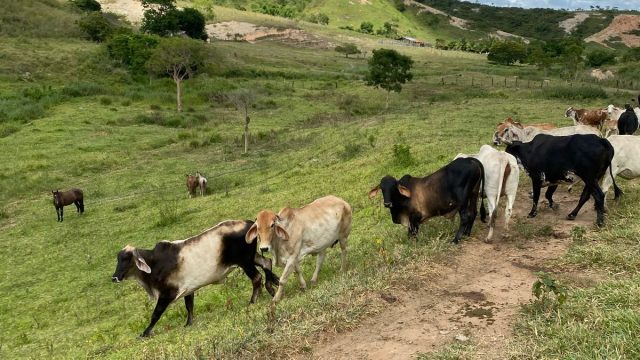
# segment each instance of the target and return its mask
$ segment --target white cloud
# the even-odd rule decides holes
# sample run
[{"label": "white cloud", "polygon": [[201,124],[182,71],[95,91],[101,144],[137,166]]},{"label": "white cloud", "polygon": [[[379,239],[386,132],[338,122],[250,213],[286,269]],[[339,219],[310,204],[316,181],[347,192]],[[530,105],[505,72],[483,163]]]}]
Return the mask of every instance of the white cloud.
[{"label": "white cloud", "polygon": [[639,0],[601,0],[597,1],[589,0],[470,0],[470,1],[488,5],[531,8],[553,8],[558,9],[562,8],[569,9],[577,9],[575,8],[589,9],[591,5],[595,6],[597,5],[603,8],[608,7],[616,7],[620,9],[637,10],[640,8]]}]

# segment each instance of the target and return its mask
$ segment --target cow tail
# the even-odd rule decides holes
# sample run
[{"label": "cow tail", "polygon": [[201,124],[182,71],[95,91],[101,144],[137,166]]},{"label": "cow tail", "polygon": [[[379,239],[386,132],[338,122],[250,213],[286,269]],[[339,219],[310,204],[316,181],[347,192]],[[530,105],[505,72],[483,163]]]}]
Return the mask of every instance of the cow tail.
[{"label": "cow tail", "polygon": [[487,213],[484,205],[485,191],[485,179],[484,168],[481,162],[478,160],[479,166],[480,164],[481,173],[481,177],[480,182],[481,180],[480,194],[479,194],[481,199],[480,210],[481,221],[486,223],[486,217]]}]

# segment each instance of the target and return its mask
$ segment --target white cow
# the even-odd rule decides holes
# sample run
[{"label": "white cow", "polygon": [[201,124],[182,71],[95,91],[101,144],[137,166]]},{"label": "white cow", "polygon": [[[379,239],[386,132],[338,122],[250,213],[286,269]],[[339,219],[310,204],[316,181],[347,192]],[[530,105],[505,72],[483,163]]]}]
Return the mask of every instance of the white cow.
[{"label": "white cow", "polygon": [[529,142],[538,134],[546,134],[556,136],[566,136],[578,134],[593,134],[601,136],[600,131],[596,128],[586,125],[580,125],[563,127],[547,130],[542,130],[538,128],[528,127],[520,128],[516,126],[510,125],[505,130],[500,137],[501,142],[510,143],[514,141]]},{"label": "white cow", "polygon": [[[455,158],[464,157],[472,157],[478,159],[482,164],[484,168],[484,189],[488,204],[489,220],[489,232],[485,241],[490,242],[492,238],[499,200],[502,195],[507,195],[507,204],[505,208],[505,230],[508,230],[508,226],[516,196],[519,180],[519,168],[515,157],[503,151],[499,151],[488,145],[482,145],[478,154],[458,154]],[[485,210],[482,208],[481,213]]]},{"label": "white cow", "polygon": [[253,243],[257,237],[259,241],[259,247],[262,252],[273,251],[276,265],[285,267],[280,279],[280,285],[273,299],[277,303],[282,297],[286,282],[292,271],[296,271],[301,287],[306,289],[306,283],[300,270],[300,262],[308,254],[317,255],[315,271],[311,279],[311,283],[315,283],[321,266],[324,260],[325,250],[339,242],[341,250],[341,271],[346,271],[347,239],[351,230],[352,210],[350,205],[340,198],[333,196],[327,196],[318,199],[300,208],[283,208],[277,215],[273,212],[264,210],[258,213],[255,223],[248,231],[245,238],[247,243]]},{"label": "white cow", "polygon": [[[628,180],[640,177],[640,138],[632,135],[612,135],[608,139],[614,149],[614,155],[611,164],[611,173],[614,177],[619,176]],[[614,183],[612,178],[608,172],[604,177],[601,186],[606,198],[606,194],[608,190]],[[615,199],[621,195],[620,191],[616,189]]]}]

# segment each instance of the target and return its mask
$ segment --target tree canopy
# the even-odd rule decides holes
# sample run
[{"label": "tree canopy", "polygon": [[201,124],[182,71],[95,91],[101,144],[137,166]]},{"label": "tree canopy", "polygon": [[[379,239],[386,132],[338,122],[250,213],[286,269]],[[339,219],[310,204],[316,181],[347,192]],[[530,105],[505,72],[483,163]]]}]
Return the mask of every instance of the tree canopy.
[{"label": "tree canopy", "polygon": [[395,50],[388,49],[373,50],[373,54],[368,63],[369,72],[366,76],[366,85],[381,88],[387,91],[387,107],[388,105],[388,96],[391,91],[400,92],[404,83],[411,80],[413,76],[411,72],[413,61],[410,57],[401,54]]}]

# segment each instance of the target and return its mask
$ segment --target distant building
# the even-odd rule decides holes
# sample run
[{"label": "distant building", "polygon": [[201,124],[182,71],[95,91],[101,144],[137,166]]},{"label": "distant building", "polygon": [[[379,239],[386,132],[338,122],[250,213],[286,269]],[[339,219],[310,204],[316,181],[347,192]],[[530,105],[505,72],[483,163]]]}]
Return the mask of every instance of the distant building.
[{"label": "distant building", "polygon": [[429,46],[426,42],[419,40],[415,38],[405,36],[398,39],[398,40],[402,41],[405,45],[409,46],[424,47]]}]

